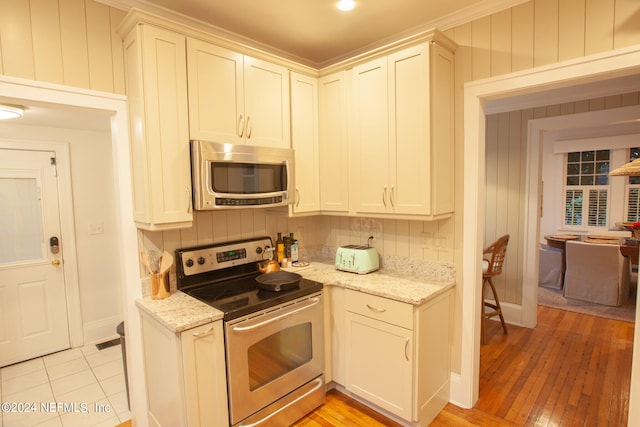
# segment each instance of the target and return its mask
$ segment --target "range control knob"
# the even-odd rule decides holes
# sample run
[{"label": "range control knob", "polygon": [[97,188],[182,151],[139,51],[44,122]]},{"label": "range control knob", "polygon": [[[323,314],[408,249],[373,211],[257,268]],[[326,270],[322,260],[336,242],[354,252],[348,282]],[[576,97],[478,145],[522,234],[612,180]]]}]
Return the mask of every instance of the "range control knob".
[{"label": "range control knob", "polygon": [[185,265],[188,267],[192,267],[194,265],[194,261],[190,258],[185,261]]},{"label": "range control knob", "polygon": [[259,246],[256,249],[256,253],[259,254],[261,254],[263,252],[263,248]]},{"label": "range control knob", "polygon": [[201,256],[202,257],[199,257],[197,261],[199,265],[204,265],[206,260],[205,259],[205,258]]}]

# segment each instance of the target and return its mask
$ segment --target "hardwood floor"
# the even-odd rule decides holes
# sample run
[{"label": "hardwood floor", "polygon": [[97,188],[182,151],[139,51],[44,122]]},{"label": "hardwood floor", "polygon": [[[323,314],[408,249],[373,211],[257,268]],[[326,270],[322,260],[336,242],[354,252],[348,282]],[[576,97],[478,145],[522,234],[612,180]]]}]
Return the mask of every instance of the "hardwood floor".
[{"label": "hardwood floor", "polygon": [[[593,426],[624,427],[627,423],[634,324],[538,306],[538,325],[534,330],[508,325],[509,335],[503,335],[500,322],[488,322],[488,344],[481,347],[480,398],[474,409],[463,409],[449,403],[430,426]],[[338,426],[397,426],[399,425],[340,392],[333,390],[327,394],[326,404],[295,423],[295,427]]]},{"label": "hardwood floor", "polygon": [[[538,311],[538,326],[534,329],[521,328],[509,325],[509,334],[504,336],[499,322],[488,322],[488,344],[481,347],[480,398],[475,408],[467,410],[448,404],[431,425],[438,426],[627,426],[634,324],[539,306]],[[333,391],[328,394],[326,404],[298,422],[295,426],[393,426],[397,425],[341,393]]]}]

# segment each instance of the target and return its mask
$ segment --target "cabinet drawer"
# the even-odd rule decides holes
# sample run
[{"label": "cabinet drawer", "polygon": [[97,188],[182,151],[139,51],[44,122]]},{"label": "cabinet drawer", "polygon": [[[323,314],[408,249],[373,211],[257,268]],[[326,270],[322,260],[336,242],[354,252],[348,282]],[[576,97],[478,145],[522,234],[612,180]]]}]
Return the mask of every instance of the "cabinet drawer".
[{"label": "cabinet drawer", "polygon": [[347,290],[345,305],[348,311],[409,329],[413,331],[413,305],[373,295],[351,290]]}]

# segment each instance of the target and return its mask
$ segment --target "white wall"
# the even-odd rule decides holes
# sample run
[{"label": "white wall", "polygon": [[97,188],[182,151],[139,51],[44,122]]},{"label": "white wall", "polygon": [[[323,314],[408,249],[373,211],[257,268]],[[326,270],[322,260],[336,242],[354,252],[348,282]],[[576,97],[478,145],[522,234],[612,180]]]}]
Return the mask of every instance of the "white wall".
[{"label": "white wall", "polygon": [[[110,129],[107,118],[104,131],[96,131],[3,124],[0,128],[0,136],[9,140],[67,142],[70,148],[73,201],[73,212],[75,224],[78,282],[81,306],[83,336],[85,345],[104,341],[117,337],[115,329],[118,323],[123,320],[123,314],[118,252],[117,247],[115,198]],[[90,224],[101,224],[104,231],[99,234],[91,234],[89,228]]]}]

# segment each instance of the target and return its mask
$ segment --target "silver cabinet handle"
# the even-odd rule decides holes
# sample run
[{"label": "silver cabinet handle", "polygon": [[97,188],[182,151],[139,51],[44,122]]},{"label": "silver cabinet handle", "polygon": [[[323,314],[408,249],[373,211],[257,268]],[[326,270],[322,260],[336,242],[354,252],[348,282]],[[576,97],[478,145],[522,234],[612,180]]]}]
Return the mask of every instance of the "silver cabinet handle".
[{"label": "silver cabinet handle", "polygon": [[390,193],[390,202],[392,207],[395,206],[394,197],[395,197],[395,193],[394,186],[392,185]]},{"label": "silver cabinet handle", "polygon": [[188,186],[185,187],[185,188],[187,195],[187,203],[188,201],[187,208],[187,213],[191,213],[192,209],[192,205],[191,188]]},{"label": "silver cabinet handle", "polygon": [[300,192],[298,188],[296,188],[296,199],[295,206],[298,207],[300,202]]},{"label": "silver cabinet handle", "polygon": [[251,121],[251,117],[249,116],[247,116],[246,125],[246,129],[247,139],[249,139],[251,138],[252,130]]},{"label": "silver cabinet handle", "polygon": [[239,117],[237,128],[237,133],[239,137],[243,137],[244,133],[244,116],[241,114]]},{"label": "silver cabinet handle", "polygon": [[211,326],[207,331],[203,332],[196,332],[192,334],[193,337],[200,338],[210,335],[212,335],[214,332],[214,326]]},{"label": "silver cabinet handle", "polygon": [[382,201],[384,206],[387,207],[386,200],[386,195],[387,187],[385,186],[383,190],[382,197]]},{"label": "silver cabinet handle", "polygon": [[409,339],[407,336],[405,339],[405,358],[408,362],[409,359],[408,354],[408,349]]},{"label": "silver cabinet handle", "polygon": [[374,307],[368,304],[366,304],[367,308],[368,308],[372,311],[379,313],[387,312],[386,311],[386,309],[382,308],[380,308]]}]

